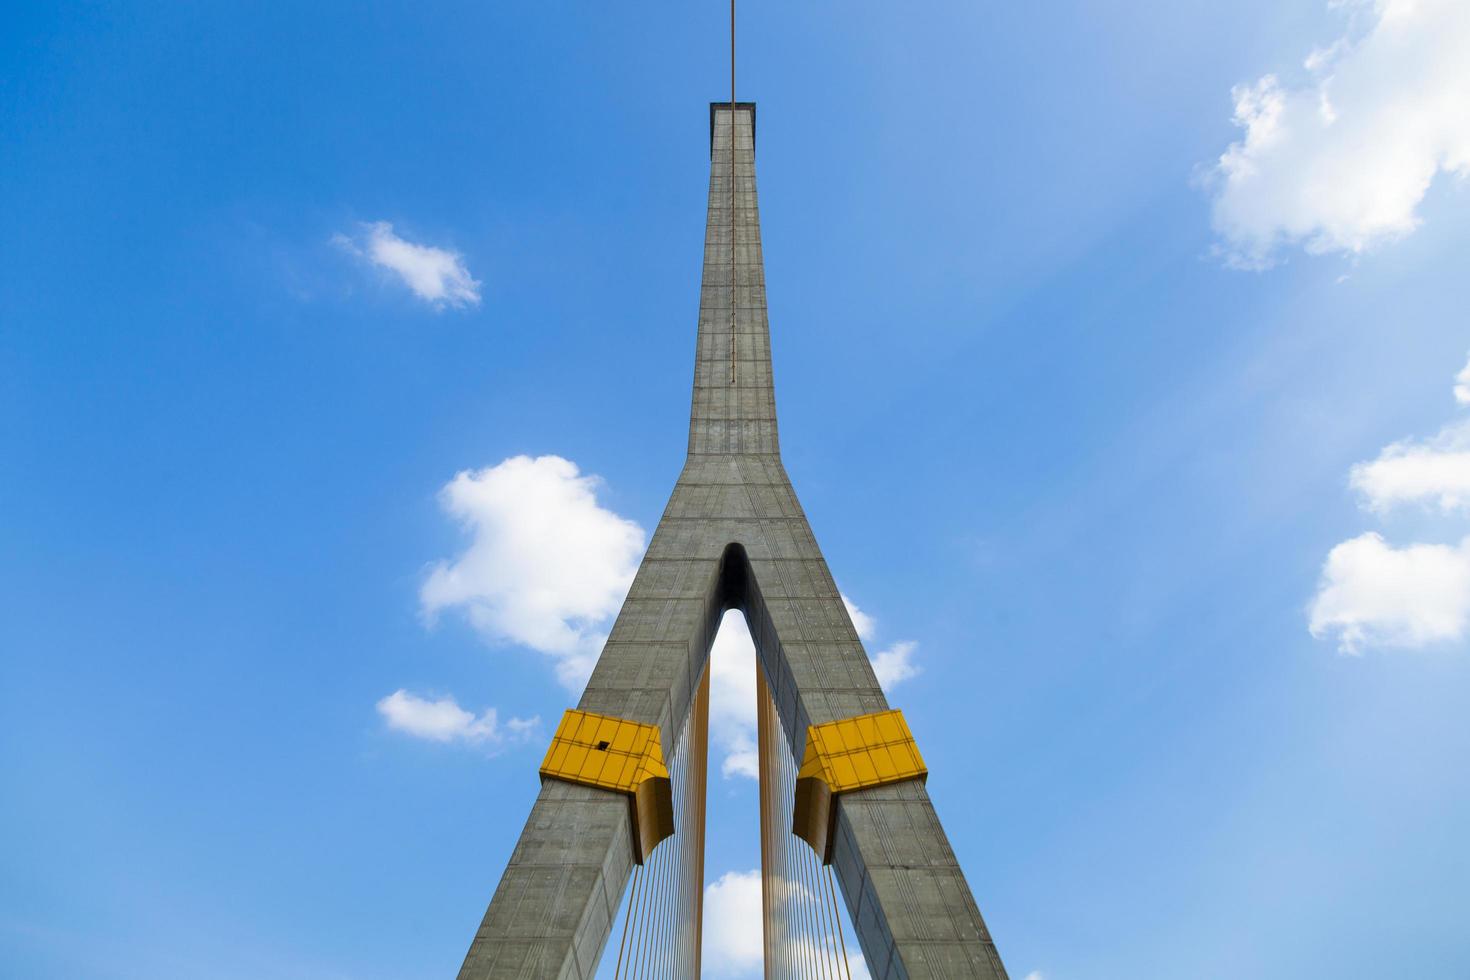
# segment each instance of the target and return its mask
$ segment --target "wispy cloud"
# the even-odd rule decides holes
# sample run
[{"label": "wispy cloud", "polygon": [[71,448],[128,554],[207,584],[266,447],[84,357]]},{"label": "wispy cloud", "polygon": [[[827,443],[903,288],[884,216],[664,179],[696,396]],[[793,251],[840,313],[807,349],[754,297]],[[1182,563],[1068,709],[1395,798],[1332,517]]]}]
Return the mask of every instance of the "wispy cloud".
[{"label": "wispy cloud", "polygon": [[914,661],[914,654],[917,649],[917,643],[912,641],[900,641],[872,656],[872,665],[876,676],[885,691],[906,680],[910,679],[920,673],[920,669]]},{"label": "wispy cloud", "polygon": [[480,282],[472,277],[460,253],[449,249],[407,241],[395,233],[390,223],[382,221],[362,224],[357,235],[334,234],[332,241],[347,252],[395,276],[417,296],[437,309],[478,305],[481,301]]},{"label": "wispy cloud", "polygon": [[539,725],[539,718],[511,718],[501,725],[495,708],[489,708],[477,715],[460,707],[452,696],[430,699],[400,689],[378,701],[376,707],[388,728],[416,738],[443,743],[455,742],[495,748],[526,741]]},{"label": "wispy cloud", "polygon": [[[921,670],[915,659],[918,646],[916,641],[894,641],[888,648],[869,655],[876,676],[885,691],[919,674]],[[867,642],[874,640],[877,633],[877,620],[859,607],[845,594],[840,595],[859,638]]]},{"label": "wispy cloud", "polygon": [[1412,232],[1420,224],[1419,206],[1438,173],[1470,174],[1470,16],[1470,5],[1461,0],[1338,0],[1331,4],[1349,18],[1342,37],[1305,58],[1301,82],[1293,84],[1272,73],[1233,89],[1234,119],[1245,135],[1225,151],[1204,179],[1213,192],[1213,222],[1228,262],[1241,267],[1263,268],[1276,262],[1283,248],[1299,245],[1311,253],[1359,253]]},{"label": "wispy cloud", "polygon": [[[1455,544],[1419,543],[1395,548],[1378,532],[1368,532],[1336,545],[1326,558],[1317,592],[1309,608],[1309,629],[1315,637],[1334,637],[1341,652],[1358,654],[1370,647],[1415,648],[1464,638],[1470,626],[1470,536]],[[1424,513],[1449,518],[1461,524],[1470,507],[1470,420],[1448,425],[1428,441],[1404,440],[1386,447],[1376,459],[1354,465],[1349,476],[1365,510],[1381,515],[1400,507],[1416,506]],[[1466,371],[1456,377],[1455,400],[1466,403],[1459,393]]]},{"label": "wispy cloud", "polygon": [[445,609],[459,611],[490,643],[518,643],[554,658],[559,680],[574,693],[584,685],[605,639],[607,626],[630,586],[646,542],[642,527],[601,506],[597,499],[598,477],[582,474],[576,464],[559,456],[538,457],[518,456],[481,470],[461,472],[440,491],[440,504],[471,536],[470,544],[457,558],[435,564],[420,591],[421,608],[430,622]]}]

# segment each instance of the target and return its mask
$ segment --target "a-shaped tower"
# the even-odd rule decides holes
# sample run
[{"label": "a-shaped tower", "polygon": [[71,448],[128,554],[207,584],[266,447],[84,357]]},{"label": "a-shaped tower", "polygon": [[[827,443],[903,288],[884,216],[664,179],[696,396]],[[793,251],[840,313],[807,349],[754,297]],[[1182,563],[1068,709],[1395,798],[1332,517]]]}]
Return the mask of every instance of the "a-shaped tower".
[{"label": "a-shaped tower", "polygon": [[833,871],[874,980],[1007,977],[1000,959],[926,790],[923,762],[900,713],[891,711],[781,461],[779,448],[754,162],[756,108],[752,102],[711,105],[711,175],[687,460],[582,698],[560,725],[543,765],[541,790],[460,971],[461,980],[594,977],[631,877],[628,921],[618,948],[620,975],[699,976],[709,654],[722,614],[732,608],[744,612],[758,653],[766,977],[802,976],[818,963],[812,944],[833,944]]}]

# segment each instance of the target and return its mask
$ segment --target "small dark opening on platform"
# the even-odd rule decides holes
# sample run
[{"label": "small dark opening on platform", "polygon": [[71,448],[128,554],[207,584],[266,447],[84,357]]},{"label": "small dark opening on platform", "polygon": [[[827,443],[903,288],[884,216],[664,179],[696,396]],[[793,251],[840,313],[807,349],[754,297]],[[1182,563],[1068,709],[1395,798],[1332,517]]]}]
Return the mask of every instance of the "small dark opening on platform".
[{"label": "small dark opening on platform", "polygon": [[606,751],[610,746],[610,742],[606,741],[600,741],[596,747],[598,751]]}]

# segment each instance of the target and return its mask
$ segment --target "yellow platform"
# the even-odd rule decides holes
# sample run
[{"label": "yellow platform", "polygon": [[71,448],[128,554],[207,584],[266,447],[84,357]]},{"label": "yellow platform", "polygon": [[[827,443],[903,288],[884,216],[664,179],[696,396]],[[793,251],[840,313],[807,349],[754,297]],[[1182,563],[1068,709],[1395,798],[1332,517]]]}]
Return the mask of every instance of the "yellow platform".
[{"label": "yellow platform", "polygon": [[629,799],[635,862],[641,864],[658,843],[675,832],[671,780],[662,756],[659,727],[569,708],[564,714],[539,770],[542,777],[624,793]]},{"label": "yellow platform", "polygon": [[803,761],[797,777],[793,832],[808,842],[825,863],[830,863],[836,813],[832,798],[846,792],[890,784],[911,779],[926,780],[927,769],[901,711],[891,710],[848,718],[809,727]]}]

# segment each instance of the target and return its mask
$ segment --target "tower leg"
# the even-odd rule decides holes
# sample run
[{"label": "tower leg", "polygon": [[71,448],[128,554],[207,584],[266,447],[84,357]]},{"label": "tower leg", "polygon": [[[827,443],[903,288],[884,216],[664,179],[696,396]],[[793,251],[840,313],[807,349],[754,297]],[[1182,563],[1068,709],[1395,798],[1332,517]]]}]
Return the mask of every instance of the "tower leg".
[{"label": "tower leg", "polygon": [[[595,974],[634,862],[627,797],[615,792],[550,780],[544,782],[458,975],[461,980],[568,978],[590,980]],[[671,750],[691,716],[699,713],[700,682],[724,604],[722,596],[722,548],[703,558],[689,555],[676,533],[660,527],[636,576],[578,707],[583,710],[660,726],[664,742]]]},{"label": "tower leg", "polygon": [[[923,783],[911,781],[841,795],[832,863],[873,980],[910,978],[1006,980],[1007,974]],[[793,757],[800,760],[808,726],[884,709],[889,706],[803,517],[782,531],[783,543],[750,541],[751,556],[738,591],[757,645],[758,659]]]},{"label": "tower leg", "polygon": [[461,980],[497,980],[501,978],[556,978],[560,980],[589,980],[594,976],[634,860],[627,799],[623,794],[554,780],[545,781],[457,977]]}]

